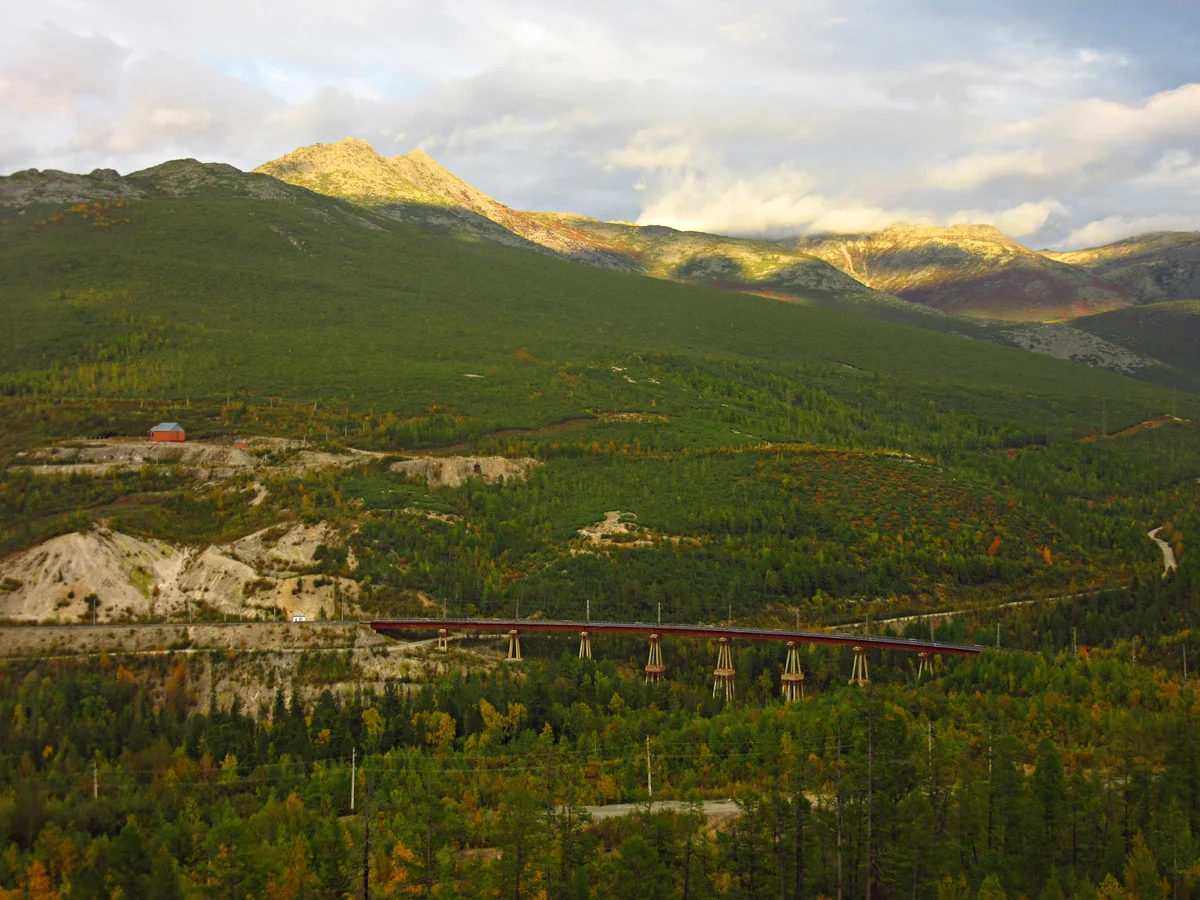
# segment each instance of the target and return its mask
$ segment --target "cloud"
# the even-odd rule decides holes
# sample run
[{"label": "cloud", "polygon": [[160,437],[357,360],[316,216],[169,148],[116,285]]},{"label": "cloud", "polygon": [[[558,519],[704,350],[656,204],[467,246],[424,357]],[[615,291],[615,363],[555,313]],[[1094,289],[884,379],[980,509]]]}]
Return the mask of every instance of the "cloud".
[{"label": "cloud", "polygon": [[128,50],[103,34],[80,35],[49,22],[33,29],[21,50],[0,69],[0,109],[25,115],[50,114],[70,114],[79,101],[87,99],[110,102],[116,99],[122,66],[129,54]]},{"label": "cloud", "polygon": [[1034,234],[1043,228],[1053,215],[1066,216],[1070,211],[1060,202],[1052,198],[1036,202],[1027,202],[1011,208],[999,211],[973,210],[958,211],[950,216],[947,224],[985,224],[992,225],[1012,237],[1023,237]]},{"label": "cloud", "polygon": [[1054,246],[1055,250],[1071,250],[1101,246],[1140,234],[1162,231],[1189,231],[1200,230],[1200,214],[1189,215],[1175,214],[1161,214],[1135,217],[1111,216],[1091,222],[1071,232],[1065,239]]},{"label": "cloud", "polygon": [[707,154],[685,128],[678,125],[661,125],[637,131],[624,146],[609,152],[608,159],[611,166],[645,170],[664,169],[679,169],[700,165],[710,161]]},{"label": "cloud", "polygon": [[637,219],[637,223],[666,225],[682,230],[715,232],[739,235],[779,236],[803,232],[849,233],[878,230],[900,221],[929,222],[929,214],[910,210],[892,210],[849,202],[838,202],[813,190],[813,180],[803,172],[786,167],[752,179],[722,179],[684,175],[656,192]]},{"label": "cloud", "polygon": [[982,140],[1023,146],[972,152],[931,167],[925,181],[932,188],[950,191],[971,191],[1000,179],[1050,180],[1066,175],[1087,177],[1090,170],[1095,170],[1095,177],[1105,182],[1122,173],[1137,174],[1146,170],[1154,156],[1180,152],[1173,144],[1200,145],[1200,84],[1188,84],[1150,96],[1133,104],[1090,98],[1068,104],[1047,115],[994,127],[983,135]]},{"label": "cloud", "polygon": [[1101,223],[1188,219],[1200,184],[1200,87],[1189,36],[1200,24],[1192,3],[1152,16],[1112,0],[1001,0],[991,5],[940,0],[762,0],[750,11],[727,0],[619,0],[585,5],[536,0],[466,0],[432,5],[413,0],[343,0],[331,6],[312,0],[212,0],[203,6],[134,0],[43,0],[8,9],[0,46],[0,171],[34,167],[134,169],[180,155],[222,160],[246,169],[303,144],[355,135],[392,154],[421,145],[458,174],[509,204],[750,234],[867,230],[903,220],[942,224],[974,217],[1043,246],[1105,231]]},{"label": "cloud", "polygon": [[1168,188],[1200,193],[1200,153],[1183,150],[1166,150],[1152,169],[1134,180],[1134,184],[1147,188]]},{"label": "cloud", "polygon": [[1049,168],[1044,151],[1040,149],[1026,149],[1006,152],[991,152],[972,154],[936,167],[929,172],[926,182],[930,187],[951,191],[970,191],[1000,177],[1019,175],[1042,176],[1048,174]]}]

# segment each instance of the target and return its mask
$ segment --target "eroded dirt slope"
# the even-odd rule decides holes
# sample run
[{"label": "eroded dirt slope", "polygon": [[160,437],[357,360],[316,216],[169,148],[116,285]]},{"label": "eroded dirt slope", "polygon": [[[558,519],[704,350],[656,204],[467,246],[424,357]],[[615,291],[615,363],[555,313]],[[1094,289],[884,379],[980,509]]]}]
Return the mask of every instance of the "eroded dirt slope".
[{"label": "eroded dirt slope", "polygon": [[30,622],[65,622],[92,621],[105,622],[146,617],[185,618],[203,607],[234,616],[274,615],[277,609],[288,617],[301,614],[312,620],[354,610],[359,586],[351,579],[307,576],[301,573],[312,564],[319,545],[339,546],[344,538],[326,524],[299,524],[259,531],[229,544],[201,548],[177,546],[161,541],[142,539],[103,528],[56,537],[0,563],[0,619]]}]

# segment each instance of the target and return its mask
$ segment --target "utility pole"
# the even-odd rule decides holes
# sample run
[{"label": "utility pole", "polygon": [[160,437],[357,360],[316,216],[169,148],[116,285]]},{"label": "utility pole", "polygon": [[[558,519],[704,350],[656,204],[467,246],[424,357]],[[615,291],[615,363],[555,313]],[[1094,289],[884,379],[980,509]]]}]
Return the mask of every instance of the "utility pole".
[{"label": "utility pole", "polygon": [[586,599],[586,616],[585,621],[590,623],[590,597]]},{"label": "utility pole", "polygon": [[657,605],[657,623],[661,626],[661,607],[662,605],[660,601]]},{"label": "utility pole", "polygon": [[98,800],[98,769],[96,760],[93,760],[93,799]]},{"label": "utility pole", "polygon": [[370,862],[369,858],[370,848],[370,784],[368,780],[367,785],[367,797],[364,806],[364,842],[363,865],[363,900],[370,900],[370,889],[369,885],[370,871]]},{"label": "utility pole", "polygon": [[350,808],[353,813],[355,806],[355,793],[356,771],[356,748],[352,748],[352,773],[350,799]]},{"label": "utility pole", "polygon": [[1078,655],[1077,642],[1077,628],[1073,626],[1072,631],[1072,655]]},{"label": "utility pole", "polygon": [[873,719],[871,701],[868,695],[867,719],[868,723],[868,757],[867,780],[867,812],[866,835],[866,867],[865,900],[871,900],[872,893],[873,846],[872,842],[873,810]]},{"label": "utility pole", "polygon": [[837,757],[835,786],[837,835],[837,900],[843,900],[843,890],[842,813],[841,777],[842,773],[841,754],[842,749],[841,738],[841,725],[839,721],[837,744]]},{"label": "utility pole", "polygon": [[651,801],[653,797],[652,780],[650,745],[649,737],[647,734],[645,741],[646,757],[648,795]]}]

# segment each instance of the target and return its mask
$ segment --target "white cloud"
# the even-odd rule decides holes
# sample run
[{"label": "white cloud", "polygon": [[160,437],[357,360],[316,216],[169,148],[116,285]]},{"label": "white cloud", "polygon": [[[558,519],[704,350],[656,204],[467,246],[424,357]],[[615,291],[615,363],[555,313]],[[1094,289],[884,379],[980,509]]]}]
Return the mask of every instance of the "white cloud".
[{"label": "white cloud", "polygon": [[1161,214],[1135,217],[1111,216],[1091,222],[1073,231],[1053,248],[1057,250],[1071,250],[1101,246],[1133,236],[1150,232],[1165,231],[1189,231],[1200,230],[1200,215]]},{"label": "white cloud", "polygon": [[1169,150],[1164,153],[1152,170],[1134,179],[1133,183],[1140,187],[1178,189],[1200,194],[1200,153],[1194,153],[1187,150]]},{"label": "white cloud", "polygon": [[1153,94],[1138,103],[1123,103],[1095,97],[1086,98],[1066,105],[1047,115],[1014,123],[996,131],[996,135],[1018,138],[1047,138],[1061,142],[1092,142],[1110,145],[1126,142],[1142,143],[1168,136],[1192,136],[1200,125],[1200,84],[1189,83]]},{"label": "white cloud", "polygon": [[608,162],[615,167],[649,170],[658,169],[677,169],[704,163],[706,154],[697,147],[695,140],[683,128],[676,125],[667,125],[643,129],[635,133],[625,146],[608,152]]},{"label": "white cloud", "polygon": [[813,180],[803,172],[785,167],[752,179],[727,179],[689,175],[675,179],[649,200],[638,219],[638,225],[661,224],[683,230],[717,232],[739,235],[781,235],[809,232],[849,233],[878,230],[900,221],[929,222],[928,214],[910,210],[891,210],[852,202],[837,202],[813,190]]},{"label": "white cloud", "polygon": [[54,24],[42,24],[31,32],[23,46],[0,70],[0,108],[26,115],[52,113],[69,115],[82,97],[111,103],[117,95],[122,65],[130,52],[105,35],[80,35]]},{"label": "white cloud", "polygon": [[458,0],[450,4],[341,0],[332,6],[312,0],[210,0],[204,5],[128,0],[42,0],[37,4],[9,4],[0,43],[0,169],[110,166],[126,171],[176,156],[222,159],[246,169],[303,144],[358,135],[390,154],[422,145],[458,174],[509,204],[744,233],[875,229],[899,220],[941,223],[975,218],[1044,245],[1160,217],[1188,220],[1200,182],[1200,86],[1185,38],[1199,20],[1188,4],[1153,18],[1110,0],[1003,0],[996,4],[951,4],[946,0],[760,0],[750,8],[725,0],[609,0],[602,4],[565,4],[542,0]]},{"label": "white cloud", "polygon": [[925,181],[932,188],[954,191],[971,191],[997,178],[1014,175],[1031,175],[1040,176],[1048,174],[1048,167],[1044,151],[1039,148],[1001,152],[988,152],[972,154],[938,166],[930,170]]},{"label": "white cloud", "polygon": [[956,212],[949,217],[947,224],[986,224],[994,226],[1012,237],[1023,237],[1034,234],[1044,227],[1052,215],[1066,215],[1070,211],[1060,202],[1053,199],[1046,199],[1041,201],[1024,203],[1008,209],[996,211],[980,210],[964,210]]}]

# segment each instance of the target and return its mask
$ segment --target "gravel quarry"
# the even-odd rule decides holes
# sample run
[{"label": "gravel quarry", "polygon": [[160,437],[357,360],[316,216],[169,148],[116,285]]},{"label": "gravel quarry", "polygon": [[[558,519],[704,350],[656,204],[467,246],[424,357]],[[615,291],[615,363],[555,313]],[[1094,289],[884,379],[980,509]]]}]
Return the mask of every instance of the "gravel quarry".
[{"label": "gravel quarry", "polygon": [[345,466],[359,464],[384,454],[354,449],[341,454],[307,449],[307,442],[278,438],[258,437],[248,439],[244,449],[225,443],[190,441],[174,443],[125,438],[72,442],[31,452],[16,469],[24,469],[40,475],[80,473],[98,475],[139,469],[146,465],[172,466],[207,479],[223,479],[244,472],[269,468],[284,472],[303,472],[327,466]]},{"label": "gravel quarry", "polygon": [[390,467],[390,471],[425,479],[429,487],[449,486],[457,488],[472,478],[480,478],[489,483],[512,479],[525,480],[534,468],[541,465],[540,461],[530,458],[511,459],[502,457],[451,456],[447,457],[420,457],[393,463]]},{"label": "gravel quarry", "polygon": [[297,524],[263,529],[231,543],[200,548],[173,545],[163,541],[140,538],[103,528],[57,536],[0,563],[0,619],[30,623],[76,623],[126,621],[147,617],[184,618],[203,605],[222,614],[241,616],[274,615],[277,608],[287,616],[301,615],[310,620],[356,610],[358,584],[351,579],[306,576],[301,573],[312,564],[318,546],[341,546],[344,538],[324,522],[313,525]]}]

